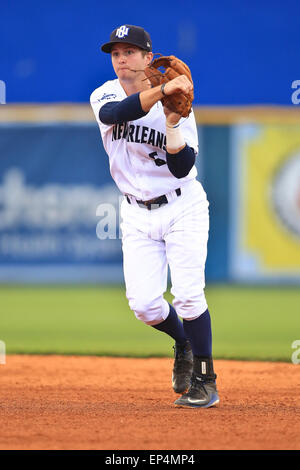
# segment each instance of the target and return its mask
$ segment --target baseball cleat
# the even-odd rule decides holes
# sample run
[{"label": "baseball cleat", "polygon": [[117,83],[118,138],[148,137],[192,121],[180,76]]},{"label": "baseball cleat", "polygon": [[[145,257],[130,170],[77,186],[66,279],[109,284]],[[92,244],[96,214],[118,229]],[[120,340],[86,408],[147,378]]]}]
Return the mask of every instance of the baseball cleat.
[{"label": "baseball cleat", "polygon": [[190,386],[188,392],[184,394],[178,399],[174,403],[177,407],[198,408],[207,408],[215,406],[219,403],[219,398],[214,378],[204,380],[203,377],[192,374]]},{"label": "baseball cleat", "polygon": [[172,386],[175,393],[184,393],[188,388],[190,384],[192,374],[193,366],[193,355],[190,343],[187,340],[186,343],[182,344],[175,343],[174,350],[174,355],[175,359],[172,374]]}]

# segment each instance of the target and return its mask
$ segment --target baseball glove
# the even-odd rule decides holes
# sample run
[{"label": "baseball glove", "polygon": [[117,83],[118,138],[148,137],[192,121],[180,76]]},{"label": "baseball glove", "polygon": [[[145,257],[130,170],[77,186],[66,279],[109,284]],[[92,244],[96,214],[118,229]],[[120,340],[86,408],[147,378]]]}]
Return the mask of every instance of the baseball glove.
[{"label": "baseball glove", "polygon": [[[166,83],[180,75],[186,75],[189,80],[193,83],[190,69],[184,62],[173,55],[167,56],[160,55],[162,56],[153,60],[145,69],[145,74],[153,87]],[[182,92],[164,96],[161,100],[162,104],[167,107],[172,111],[184,117],[188,117],[191,111],[194,95],[193,90],[186,95]],[[164,72],[160,71],[158,67],[164,67]]]}]

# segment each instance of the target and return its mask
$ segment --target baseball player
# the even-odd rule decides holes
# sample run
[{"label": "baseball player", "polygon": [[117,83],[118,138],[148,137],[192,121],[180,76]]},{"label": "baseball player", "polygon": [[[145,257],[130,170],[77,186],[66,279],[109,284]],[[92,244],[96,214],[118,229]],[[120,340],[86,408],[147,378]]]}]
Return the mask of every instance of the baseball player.
[{"label": "baseball player", "polygon": [[[152,87],[143,70],[153,59],[151,38],[143,28],[127,24],[114,29],[108,42],[100,46],[103,52],[110,54],[113,68],[117,78],[106,82],[91,93],[90,102],[100,129],[103,145],[108,155],[111,175],[124,197],[121,206],[121,222],[124,275],[129,305],[137,318],[153,328],[169,335],[175,340],[172,385],[175,392],[182,395],[174,402],[176,406],[195,408],[207,408],[219,403],[212,354],[211,320],[204,292],[205,281],[204,274],[209,226],[208,203],[202,185],[196,180],[197,172],[194,164],[198,149],[197,130],[193,111],[188,118],[183,118],[162,105],[161,98],[178,92],[188,93],[194,87],[186,75],[180,75],[162,86]],[[163,298],[167,287],[168,265],[171,273],[173,306]]]}]

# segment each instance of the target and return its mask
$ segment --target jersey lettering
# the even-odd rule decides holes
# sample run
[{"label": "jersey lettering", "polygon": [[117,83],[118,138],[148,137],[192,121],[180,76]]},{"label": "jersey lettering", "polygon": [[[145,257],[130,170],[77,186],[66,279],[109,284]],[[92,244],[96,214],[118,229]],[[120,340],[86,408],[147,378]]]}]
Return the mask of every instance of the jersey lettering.
[{"label": "jersey lettering", "polygon": [[141,139],[141,143],[147,143],[147,133],[149,129],[148,127],[144,126],[142,128]]},{"label": "jersey lettering", "polygon": [[149,145],[153,145],[154,147],[155,143],[155,133],[154,129],[150,129],[150,135],[149,133],[148,143]]},{"label": "jersey lettering", "polygon": [[140,126],[138,125],[136,126],[135,137],[135,142],[137,143],[141,143],[140,139],[139,138],[139,132]]},{"label": "jersey lettering", "polygon": [[157,132],[156,141],[156,146],[162,148],[164,139],[164,134],[160,132]]},{"label": "jersey lettering", "polygon": [[131,124],[129,127],[129,130],[127,140],[129,142],[134,142],[133,134],[134,132],[134,125]]},{"label": "jersey lettering", "polygon": [[141,143],[145,144],[152,145],[166,151],[166,138],[165,134],[149,127],[125,123],[114,125],[112,132],[112,141],[123,139],[125,139],[129,142]]}]

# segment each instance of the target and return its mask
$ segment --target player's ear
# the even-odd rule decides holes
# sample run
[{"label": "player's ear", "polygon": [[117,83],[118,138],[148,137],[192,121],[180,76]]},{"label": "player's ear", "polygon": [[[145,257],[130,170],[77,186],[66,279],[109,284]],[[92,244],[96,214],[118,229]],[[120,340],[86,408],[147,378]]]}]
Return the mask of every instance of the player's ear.
[{"label": "player's ear", "polygon": [[149,65],[152,60],[153,56],[153,53],[152,52],[148,52],[146,55],[146,59],[147,59],[146,65]]}]

